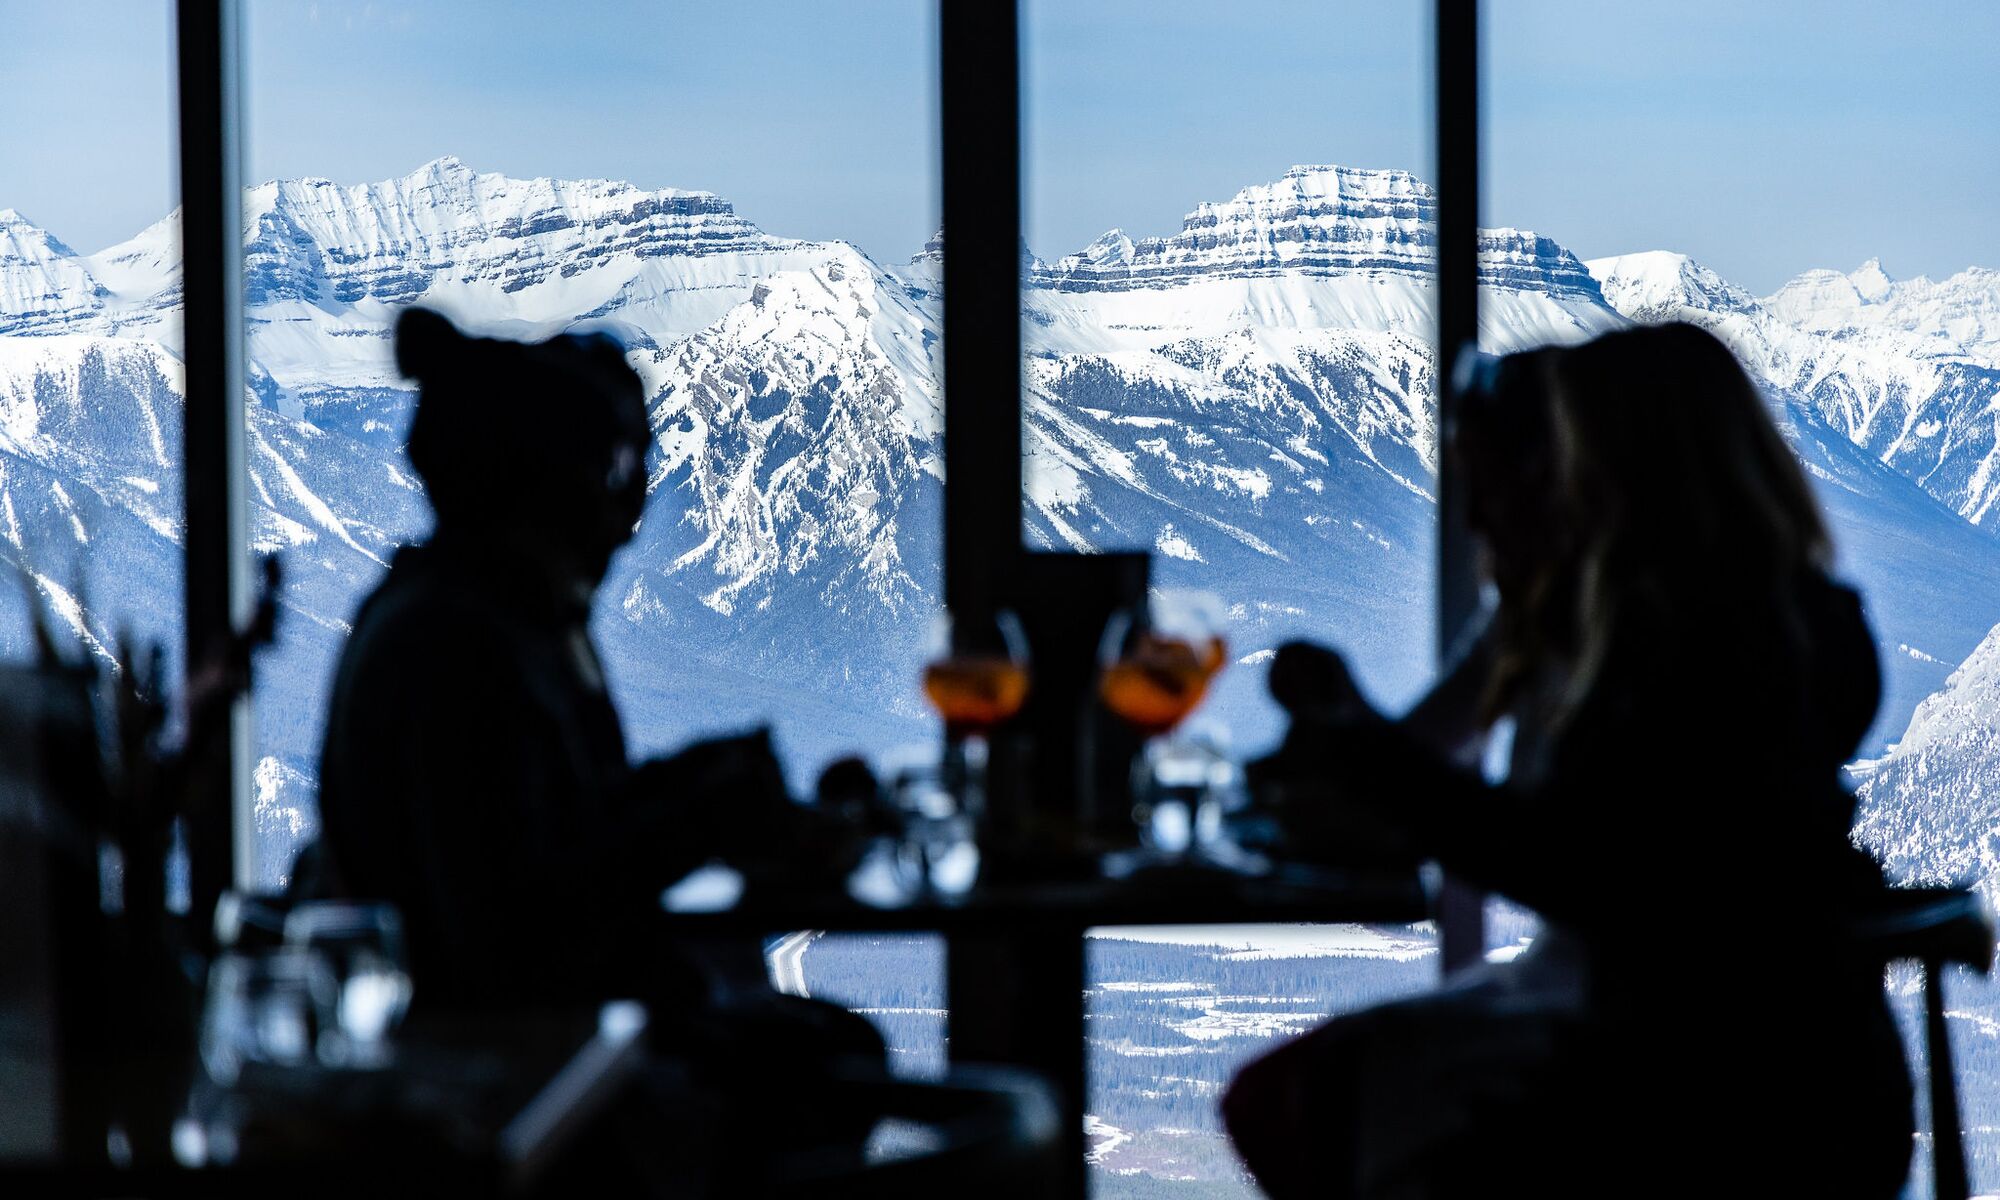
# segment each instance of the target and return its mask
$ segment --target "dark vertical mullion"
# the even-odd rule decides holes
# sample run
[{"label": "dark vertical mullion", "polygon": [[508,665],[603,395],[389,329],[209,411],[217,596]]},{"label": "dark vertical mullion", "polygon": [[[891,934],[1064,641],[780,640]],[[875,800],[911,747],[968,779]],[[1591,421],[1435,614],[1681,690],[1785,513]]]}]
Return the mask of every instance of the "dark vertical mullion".
[{"label": "dark vertical mullion", "polygon": [[[945,413],[944,586],[946,604],[956,617],[976,620],[998,607],[1021,553],[1022,468],[1020,288],[1021,254],[1019,19],[1017,0],[939,0],[943,241],[943,388]],[[948,1043],[954,1061],[1007,1062],[1039,1072],[1056,1090],[1061,1134],[1060,1167],[1049,1194],[1081,1198],[1089,1192],[1084,1133],[1087,1061],[1082,1009],[1085,969],[1082,931],[1045,930],[994,936],[953,935],[947,950]]]},{"label": "dark vertical mullion", "polygon": [[[247,612],[249,600],[246,528],[242,343],[241,208],[236,3],[232,0],[179,0],[177,30],[183,290],[185,574],[185,651],[191,673],[221,647]],[[216,854],[196,861],[196,912],[222,888],[253,882],[255,848],[249,788],[249,712],[247,700],[237,703],[228,721],[228,744],[203,766],[201,810],[193,817],[207,826],[194,840],[217,850],[229,844],[229,859]]]},{"label": "dark vertical mullion", "polygon": [[[1454,366],[1462,350],[1476,345],[1478,334],[1478,220],[1479,169],[1478,0],[1437,0],[1435,11],[1435,87],[1438,274],[1437,281],[1437,379],[1440,431],[1450,428],[1458,405]],[[1477,588],[1463,495],[1444,455],[1440,451],[1437,550],[1436,650],[1442,663],[1476,608]],[[1479,960],[1483,952],[1483,897],[1471,889],[1447,880],[1438,909],[1443,967],[1449,972]]]},{"label": "dark vertical mullion", "polygon": [[939,0],[943,227],[943,388],[945,415],[944,584],[947,607],[960,614],[986,612],[1020,547],[1021,498],[1020,151],[1018,16],[1015,0]]}]

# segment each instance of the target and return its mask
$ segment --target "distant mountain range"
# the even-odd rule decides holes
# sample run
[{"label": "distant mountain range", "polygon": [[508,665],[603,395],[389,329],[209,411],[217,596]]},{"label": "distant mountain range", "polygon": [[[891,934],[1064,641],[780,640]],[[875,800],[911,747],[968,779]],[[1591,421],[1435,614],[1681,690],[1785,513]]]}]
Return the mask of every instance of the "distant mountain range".
[{"label": "distant mountain range", "polygon": [[[482,332],[526,338],[591,327],[622,339],[651,396],[653,506],[608,586],[597,628],[637,744],[658,748],[702,730],[773,718],[801,770],[835,752],[924,736],[929,725],[912,682],[939,592],[941,235],[906,263],[880,264],[848,243],[774,237],[709,193],[483,174],[445,158],[398,180],[348,187],[317,179],[264,183],[245,193],[253,542],[287,557],[286,628],[260,687],[258,789],[272,871],[311,819],[310,784],[326,681],[348,618],[398,542],[423,533],[422,496],[397,447],[412,395],[393,369],[388,330],[400,306],[424,302]],[[1024,261],[1026,539],[1042,547],[1154,549],[1163,581],[1216,590],[1232,605],[1235,650],[1248,665],[1286,636],[1313,635],[1351,649],[1370,688],[1392,704],[1413,695],[1428,671],[1436,426],[1430,322],[1434,195],[1407,172],[1302,167],[1195,210],[1174,236],[1135,240],[1114,229],[1074,255]],[[1482,233],[1483,341],[1494,351],[1583,338],[1633,320],[1692,319],[1723,335],[1759,379],[1821,493],[1879,632],[1890,689],[1869,753],[1879,755],[2000,619],[2000,543],[1993,537],[2000,363],[2000,272],[1893,282],[1872,262],[1850,275],[1812,271],[1760,301],[1683,256],[1656,251],[1582,263],[1551,238],[1499,228]],[[0,220],[0,554],[31,562],[46,603],[83,638],[102,646],[121,624],[171,634],[179,604],[179,269],[174,215],[112,249],[83,256],[10,209]],[[1256,670],[1230,671],[1214,707],[1247,750],[1272,731]],[[0,604],[0,650],[23,649],[22,604]],[[2000,771],[2000,737],[1979,762]]]}]

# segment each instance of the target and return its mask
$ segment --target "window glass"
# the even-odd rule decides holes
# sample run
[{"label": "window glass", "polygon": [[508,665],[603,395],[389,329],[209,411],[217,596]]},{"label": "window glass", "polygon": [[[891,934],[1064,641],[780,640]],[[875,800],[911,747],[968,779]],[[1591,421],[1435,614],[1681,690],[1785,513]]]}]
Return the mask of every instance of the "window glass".
[{"label": "window glass", "polygon": [[175,172],[177,152],[170,5],[145,3],[123,6],[29,6],[9,14],[9,35],[0,41],[0,105],[18,115],[0,149],[0,573],[0,656],[14,662],[33,656],[31,630],[37,609],[69,654],[105,665],[122,638],[161,644],[178,663],[182,604],[181,371]]},{"label": "window glass", "polygon": [[[312,775],[331,667],[352,614],[399,544],[424,534],[429,515],[400,444],[414,395],[394,367],[388,329],[403,305],[431,305],[476,332],[524,339],[594,329],[620,340],[646,383],[656,436],[649,511],[603,590],[595,628],[635,753],[663,752],[696,735],[770,722],[800,784],[835,753],[909,740],[927,729],[915,671],[938,588],[936,318],[912,303],[897,268],[919,254],[937,227],[933,19],[925,3],[834,7],[773,2],[751,6],[580,4],[556,19],[541,5],[270,4],[246,13],[249,156],[245,260],[250,370],[265,431],[252,448],[261,548],[286,555],[292,612],[257,734],[260,796],[277,819],[263,830],[267,875],[282,872],[296,837],[312,825]],[[338,64],[340,103],[327,94],[328,64]]]},{"label": "window glass", "polygon": [[[1228,660],[1177,739],[1240,759],[1264,752],[1279,734],[1279,712],[1264,694],[1264,664],[1283,641],[1302,636],[1340,647],[1377,700],[1399,709],[1430,677],[1436,480],[1429,5],[1423,3],[1300,5],[1112,2],[1074,5],[1032,0],[1024,6],[1025,355],[1024,539],[1031,548],[1150,551],[1156,589],[1206,592],[1220,600]],[[1438,971],[1429,928],[1248,926],[1096,929],[1090,945],[1090,1153],[1099,1196],[1254,1195],[1218,1126],[1217,1099],[1237,1065],[1333,1014],[1433,985]]]},{"label": "window glass", "polygon": [[1435,236],[1428,125],[1427,9],[1422,4],[1344,5],[1307,15],[1292,6],[1252,4],[1221,23],[1201,4],[1027,4],[1025,11],[1025,224],[1030,253],[1023,303],[1026,353],[1025,540],[1036,548],[1153,551],[1155,585],[1214,591],[1228,604],[1232,663],[1219,677],[1207,715],[1250,740],[1276,728],[1255,667],[1287,635],[1313,635],[1348,649],[1364,681],[1388,704],[1410,699],[1429,673],[1435,475],[1431,278]]},{"label": "window glass", "polygon": [[[654,433],[649,510],[602,590],[593,628],[635,757],[670,751],[695,737],[769,724],[798,791],[833,757],[936,738],[917,683],[927,628],[938,606],[941,468],[937,310],[915,297],[938,225],[934,5],[918,0],[830,5],[791,0],[750,3],[392,4],[321,1],[245,6],[248,148],[245,270],[257,549],[283,554],[288,567],[286,625],[259,687],[256,770],[262,874],[276,882],[315,826],[314,775],[332,670],[355,610],[400,546],[428,531],[420,484],[399,448],[415,395],[394,368],[389,329],[404,305],[432,306],[474,333],[532,339],[589,329],[618,339],[645,382]],[[935,949],[875,949],[876,973],[848,969],[868,945],[776,939],[792,985],[876,1010],[903,1062],[936,1059],[943,1027],[903,993],[936,986]]]},{"label": "window glass", "polygon": [[[1904,878],[1938,883],[1986,877],[2000,759],[2000,698],[1991,664],[2000,660],[2000,544],[1995,541],[1992,401],[2000,386],[2000,231],[1994,199],[2000,180],[2000,101],[1985,84],[2000,63],[2000,13],[1944,3],[1887,10],[1863,3],[1619,7],[1533,0],[1494,7],[1487,17],[1484,216],[1488,225],[1533,228],[1567,275],[1557,299],[1573,321],[1526,321],[1489,291],[1483,334],[1489,350],[1571,338],[1630,321],[1687,320],[1715,332],[1749,368],[1814,483],[1838,545],[1840,573],[1862,590],[1885,674],[1885,698],[1851,773],[1861,801],[1859,833]],[[1953,1027],[1975,1183],[2000,1181],[1999,995],[1969,979],[1952,981]],[[1912,980],[1895,974],[1892,987],[1914,1032]],[[1701,836],[1727,838],[1727,822],[1702,822]],[[1505,263],[1487,260],[1493,288]]]}]

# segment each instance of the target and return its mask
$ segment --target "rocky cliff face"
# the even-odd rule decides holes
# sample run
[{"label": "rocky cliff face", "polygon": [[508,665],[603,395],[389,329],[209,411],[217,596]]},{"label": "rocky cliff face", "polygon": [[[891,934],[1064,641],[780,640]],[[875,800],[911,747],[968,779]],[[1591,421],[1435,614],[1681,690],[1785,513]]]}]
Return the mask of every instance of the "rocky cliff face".
[{"label": "rocky cliff face", "polygon": [[[1080,252],[1058,260],[1034,282],[1061,291],[1111,291],[1226,278],[1408,276],[1427,279],[1436,267],[1435,197],[1432,189],[1405,170],[1363,170],[1339,166],[1297,166],[1273,183],[1245,188],[1228,201],[1200,204],[1187,215],[1178,234],[1134,241],[1119,230],[1111,230]],[[1598,293],[1596,283],[1575,257],[1549,238],[1505,228],[1481,231],[1481,266],[1493,286],[1594,299]]]},{"label": "rocky cliff face", "polygon": [[626,271],[650,259],[778,250],[791,243],[767,236],[734,213],[728,202],[709,193],[672,190],[644,191],[625,183],[599,181],[515,180],[499,174],[477,174],[456,159],[444,157],[401,179],[344,188],[324,179],[270,182],[252,189],[246,199],[246,301],[251,307],[276,301],[407,304],[446,286],[489,291],[506,297],[553,283],[587,278],[608,267]]}]

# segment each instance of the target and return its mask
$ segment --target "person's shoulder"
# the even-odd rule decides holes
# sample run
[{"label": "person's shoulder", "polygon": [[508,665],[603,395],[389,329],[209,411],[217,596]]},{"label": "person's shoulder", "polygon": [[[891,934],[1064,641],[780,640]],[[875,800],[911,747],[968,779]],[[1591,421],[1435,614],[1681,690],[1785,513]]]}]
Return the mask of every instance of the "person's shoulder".
[{"label": "person's shoulder", "polygon": [[477,588],[438,575],[393,569],[359,613],[346,654],[362,677],[388,677],[398,687],[420,687],[433,680],[479,673],[479,664],[491,664],[510,637],[506,614]]}]

